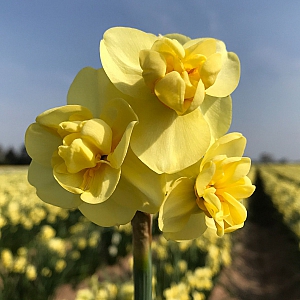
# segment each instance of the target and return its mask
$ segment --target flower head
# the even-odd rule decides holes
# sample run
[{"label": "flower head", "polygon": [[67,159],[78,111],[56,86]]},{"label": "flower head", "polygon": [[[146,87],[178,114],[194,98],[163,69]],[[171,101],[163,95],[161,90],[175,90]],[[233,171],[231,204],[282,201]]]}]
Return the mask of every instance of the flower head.
[{"label": "flower head", "polygon": [[[134,200],[129,204],[120,203],[120,197],[112,197],[120,180],[121,166],[125,158],[129,144],[130,137],[134,126],[137,122],[137,118],[131,107],[124,100],[119,98],[119,93],[108,80],[102,69],[98,70],[87,68],[83,77],[81,71],[71,86],[68,97],[68,105],[48,110],[38,116],[35,123],[31,124],[27,130],[25,138],[26,148],[32,160],[29,170],[29,182],[36,187],[38,196],[46,202],[66,208],[78,207],[89,219],[100,225],[109,226],[130,221],[137,208],[143,205],[139,199]],[[97,81],[92,81],[90,77],[97,78]],[[93,90],[88,88],[94,86]]]},{"label": "flower head", "polygon": [[[141,50],[139,55],[143,78],[145,83],[163,104],[174,110],[179,116],[190,112],[196,109],[204,100],[205,94],[213,96],[222,97],[228,96],[237,86],[239,78],[239,62],[237,56],[232,53],[227,53],[225,46],[222,42],[215,39],[210,38],[191,40],[187,37],[179,35],[168,35],[165,37],[159,36],[150,49]],[[227,63],[230,59],[232,64],[232,70],[228,70],[229,66]],[[229,78],[225,79],[223,73],[229,73]]]},{"label": "flower head", "polygon": [[134,97],[139,97],[142,89],[155,94],[163,104],[177,112],[178,116],[192,111],[201,105],[206,94],[215,97],[225,97],[231,94],[238,84],[240,73],[240,66],[238,57],[233,52],[227,52],[225,45],[222,41],[211,38],[201,38],[193,40],[186,36],[179,34],[170,34],[163,36],[157,36],[140,31],[136,29],[116,27],[106,31],[100,47],[100,54],[104,68],[112,82],[124,93]]},{"label": "flower head", "polygon": [[157,36],[140,31],[136,29],[118,27],[107,30],[100,45],[100,53],[101,61],[106,73],[113,84],[124,94],[128,95],[127,100],[139,117],[139,123],[132,134],[131,147],[135,155],[145,164],[157,173],[175,173],[194,164],[203,157],[212,140],[225,134],[229,128],[231,121],[231,100],[229,95],[235,88],[239,80],[239,61],[235,53],[227,52],[223,42],[213,39],[199,39],[193,40],[180,34],[174,34],[163,36]]},{"label": "flower head", "polygon": [[190,239],[198,237],[205,231],[208,226],[216,230],[217,234],[221,236],[225,233],[233,231],[243,226],[247,214],[245,208],[240,201],[248,197],[253,193],[255,189],[247,175],[250,169],[251,163],[249,158],[242,157],[246,143],[246,139],[240,133],[232,133],[224,136],[217,140],[209,149],[200,163],[194,166],[192,171],[194,175],[189,177],[181,177],[176,180],[170,188],[164,202],[161,207],[159,215],[159,227],[163,231],[166,238],[178,240]]},{"label": "flower head", "polygon": [[251,163],[249,158],[242,157],[247,140],[241,134],[235,133],[225,135],[231,125],[232,107],[230,94],[236,89],[240,75],[239,58],[233,52],[227,52],[224,42],[211,38],[192,39],[180,34],[152,35],[133,28],[116,27],[106,31],[100,44],[100,57],[104,69],[85,68],[78,73],[69,90],[66,105],[50,109],[39,115],[26,131],[25,146],[32,159],[28,175],[29,182],[36,187],[37,195],[46,202],[66,208],[77,208],[91,221],[101,226],[110,226],[128,223],[137,210],[148,213],[159,213],[159,226],[166,238],[179,240],[195,238],[202,234],[208,226],[214,228],[219,236],[243,226],[247,212],[240,201],[253,193],[254,187],[247,176]]},{"label": "flower head", "polygon": [[200,172],[196,179],[195,188],[196,202],[200,209],[203,210],[208,218],[208,226],[213,219],[213,223],[209,226],[217,229],[217,233],[220,237],[225,233],[230,232],[242,227],[246,219],[247,213],[245,207],[241,204],[240,200],[247,198],[253,193],[255,189],[247,175],[250,171],[251,161],[249,157],[241,157],[244,151],[246,140],[241,134],[236,133],[232,133],[221,138],[209,149],[200,165]]}]

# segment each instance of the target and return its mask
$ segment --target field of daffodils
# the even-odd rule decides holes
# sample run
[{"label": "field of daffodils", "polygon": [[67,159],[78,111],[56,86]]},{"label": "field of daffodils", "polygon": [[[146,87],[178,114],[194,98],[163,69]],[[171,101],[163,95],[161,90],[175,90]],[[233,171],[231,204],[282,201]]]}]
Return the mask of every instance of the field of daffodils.
[{"label": "field of daffodils", "polygon": [[[35,196],[35,189],[27,183],[27,167],[0,167],[0,300],[36,300],[55,299],[57,290],[65,284],[71,285],[76,291],[75,300],[98,300],[133,299],[131,243],[131,228],[130,224],[114,228],[102,228],[90,222],[77,210],[71,211],[45,204]],[[209,233],[193,241],[179,243],[166,241],[159,233],[154,217],[152,252],[153,260],[153,298],[158,300],[163,299],[169,300],[208,299],[218,277],[223,268],[231,264],[232,237],[228,234],[221,238]],[[300,239],[300,204],[297,200],[300,190],[300,165],[287,165],[254,165],[249,176],[254,182],[258,171],[263,180],[266,192],[270,195],[275,207],[283,216],[284,221],[293,233]]]}]

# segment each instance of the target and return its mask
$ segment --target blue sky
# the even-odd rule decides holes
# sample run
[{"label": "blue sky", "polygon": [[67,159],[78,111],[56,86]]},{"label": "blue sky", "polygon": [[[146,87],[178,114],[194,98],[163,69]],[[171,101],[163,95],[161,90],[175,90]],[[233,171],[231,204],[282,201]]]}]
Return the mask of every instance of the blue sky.
[{"label": "blue sky", "polygon": [[228,50],[237,53],[241,61],[242,73],[239,86],[233,94],[233,121],[230,131],[241,131],[247,138],[248,142],[245,154],[256,160],[264,152],[271,153],[276,159],[287,158],[291,160],[300,160],[300,1],[296,0],[283,1],[199,0],[139,0],[81,0],[47,1],[31,0],[1,2],[0,22],[0,145],[6,149],[12,145],[17,149],[22,145],[25,131],[29,124],[34,122],[36,116],[47,109],[65,104],[68,88],[79,70],[86,66],[101,67],[98,49],[100,41],[105,30],[115,26],[124,26],[133,27],[156,34],[163,34],[177,32],[194,38],[201,37],[213,37],[225,41]]}]

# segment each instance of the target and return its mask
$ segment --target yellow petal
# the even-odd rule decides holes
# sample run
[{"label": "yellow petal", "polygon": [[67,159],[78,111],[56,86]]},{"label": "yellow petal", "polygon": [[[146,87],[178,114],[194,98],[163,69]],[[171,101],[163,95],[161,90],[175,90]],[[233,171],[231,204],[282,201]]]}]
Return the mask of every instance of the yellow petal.
[{"label": "yellow petal", "polygon": [[240,76],[240,64],[238,56],[235,53],[229,52],[222,57],[222,67],[213,85],[209,87],[206,91],[207,94],[216,97],[225,97],[231,94],[236,88],[239,82]]},{"label": "yellow petal", "polygon": [[[158,211],[164,199],[165,194],[166,190],[166,182],[164,174],[159,175],[150,169],[137,158],[134,154],[130,148],[122,166],[122,172],[121,181],[123,177],[123,179],[127,181],[128,187],[127,189],[135,189],[139,191],[144,196],[143,201],[143,207],[138,210],[154,214]],[[124,202],[128,202],[128,196],[123,199]]]},{"label": "yellow petal", "polygon": [[25,135],[25,142],[26,150],[30,157],[35,161],[45,166],[51,166],[51,159],[54,152],[57,151],[58,146],[62,144],[62,139],[53,131],[49,130],[45,127],[40,125],[37,123],[32,123],[28,128]]},{"label": "yellow petal", "polygon": [[238,229],[242,228],[244,226],[244,222],[240,223],[241,224],[237,224],[230,226],[229,227],[225,221],[224,223],[225,225],[224,230],[225,228],[224,233],[229,233],[233,232]]},{"label": "yellow petal", "polygon": [[[222,55],[219,53],[215,53],[207,57],[207,59],[202,66],[200,74],[202,82],[204,83],[206,89],[207,89],[214,84],[222,67]],[[223,97],[228,95],[229,94],[224,94]]]},{"label": "yellow petal", "polygon": [[201,70],[203,64],[206,60],[206,56],[199,53],[195,53],[191,55],[190,56],[187,51],[186,55],[187,53],[187,55],[184,61],[184,63],[185,69],[189,69],[190,70],[195,69],[199,72],[189,74],[191,77],[196,79],[196,77],[198,81],[200,78],[199,70]]},{"label": "yellow petal", "polygon": [[89,181],[86,190],[85,187],[81,197],[82,201],[86,203],[92,204],[96,204],[105,202],[112,194],[116,188],[120,178],[121,173],[121,169],[115,169],[107,164],[103,163],[97,170],[89,170],[86,172],[91,172],[90,177],[90,183]]},{"label": "yellow petal", "polygon": [[175,181],[167,195],[165,200],[162,205],[159,212],[159,227],[161,231],[166,232],[174,232],[179,231],[184,228],[189,219],[191,214],[197,212],[199,209],[196,203],[196,197],[194,191],[194,182],[187,178],[181,178]]},{"label": "yellow petal", "polygon": [[246,144],[246,138],[240,133],[233,132],[225,135],[220,138],[212,145],[210,147],[204,157],[202,161],[202,165],[203,165],[208,161],[212,160],[215,156],[221,155],[229,157],[240,157],[243,155]]},{"label": "yellow petal", "polygon": [[142,70],[139,63],[139,54],[141,50],[150,49],[157,38],[155,35],[149,34],[139,30],[131,28],[119,27],[111,28],[106,31],[100,44],[100,55],[103,68],[110,79],[117,88],[124,93],[134,97],[138,97],[142,94],[150,92],[144,83],[142,76]]},{"label": "yellow petal", "polygon": [[191,112],[200,106],[204,100],[205,94],[205,89],[204,85],[200,80],[197,85],[197,87],[194,95],[193,98],[189,99],[185,99],[185,101],[187,101],[191,100],[190,104],[188,108],[185,112],[186,114]]},{"label": "yellow petal", "polygon": [[175,39],[171,39],[163,37],[161,37],[155,41],[151,49],[155,51],[157,51],[161,53],[170,55],[177,58],[182,59],[184,58],[185,54],[184,48],[182,46],[180,42]]},{"label": "yellow petal", "polygon": [[81,126],[82,122],[80,121],[64,121],[59,124],[59,127],[57,131],[58,133],[62,138],[71,133],[79,133],[80,131]]},{"label": "yellow petal", "polygon": [[186,111],[187,107],[184,107],[185,84],[179,73],[174,71],[167,74],[163,79],[159,80],[155,86],[155,93],[159,100],[167,106],[176,111],[180,116]]},{"label": "yellow petal", "polygon": [[121,140],[113,152],[108,155],[107,159],[110,163],[113,168],[120,168],[123,162],[127,152],[129,145],[131,135],[133,128],[137,121],[133,121],[128,125]]},{"label": "yellow petal", "polygon": [[80,171],[82,172],[71,173],[69,172],[65,163],[63,159],[57,154],[56,154],[52,156],[53,172],[53,176],[62,187],[71,193],[80,194],[83,192],[81,186],[82,186],[85,170]]},{"label": "yellow petal", "polygon": [[131,143],[131,147],[133,151],[139,158],[145,164],[154,171],[158,173],[174,173],[186,168],[197,162],[204,154],[207,149],[210,142],[210,130],[199,109],[197,109],[187,115],[179,116],[172,110],[166,107],[153,97],[145,99],[147,105],[145,108],[145,102],[137,100],[131,102],[134,109],[139,117],[139,123],[135,128],[132,135]]},{"label": "yellow petal", "polygon": [[142,211],[142,208],[148,203],[149,199],[146,194],[129,181],[128,178],[125,178],[122,172],[122,175],[115,190],[112,195],[107,201],[110,201],[111,199],[122,207],[130,208],[131,209],[137,211],[137,210]]},{"label": "yellow petal", "polygon": [[232,101],[230,96],[222,98],[213,97],[206,95],[203,102],[201,103],[200,107],[205,119],[209,125],[214,140],[217,139],[226,134],[230,127],[232,118]]},{"label": "yellow petal", "polygon": [[212,217],[215,217],[217,214],[221,209],[221,202],[219,198],[215,195],[216,189],[212,187],[205,189],[203,197],[205,201],[204,203],[208,211]]},{"label": "yellow petal", "polygon": [[101,155],[106,155],[110,153],[111,152],[112,140],[112,131],[110,127],[103,120],[99,119],[93,119],[85,122],[81,130],[81,138],[88,141],[92,144],[93,144],[101,151]]},{"label": "yellow petal", "polygon": [[[241,199],[245,199],[251,196],[255,190],[255,186],[253,184],[252,186],[251,180],[247,177],[245,175],[245,177],[236,182],[235,184],[224,188],[225,193],[226,192],[238,200]],[[220,193],[222,193],[222,189],[220,189]]]},{"label": "yellow petal", "polygon": [[208,57],[216,52],[217,48],[217,40],[212,38],[199,38],[197,39],[193,39],[187,42],[184,46],[186,54],[186,60],[195,55],[201,54],[202,55],[206,57]]},{"label": "yellow petal", "polygon": [[47,203],[64,208],[75,208],[82,203],[81,202],[79,195],[71,193],[61,187],[55,179],[53,175],[52,167],[46,167],[39,164],[33,161],[32,161],[29,168],[28,173],[28,179],[29,183],[35,187],[37,195],[40,199]]},{"label": "yellow petal", "polygon": [[63,106],[50,109],[37,116],[36,121],[38,123],[45,126],[56,129],[59,129],[59,124],[62,122],[70,120],[73,121],[77,120],[81,121],[92,118],[92,114],[89,109],[83,106],[79,105],[67,105]]},{"label": "yellow petal", "polygon": [[146,85],[153,91],[156,81],[162,78],[163,78],[166,73],[166,61],[163,55],[156,51],[150,50],[142,50],[140,53],[139,58],[141,67],[143,71],[142,74],[144,80]]},{"label": "yellow petal", "polygon": [[235,89],[238,84],[240,76],[240,63],[237,55],[231,52],[227,52],[225,44],[222,41],[209,38],[202,38],[198,39],[195,39],[188,42],[183,46],[186,50],[186,58],[189,55],[193,55],[197,53],[200,53],[208,57],[214,53],[220,53],[222,56],[222,67],[213,85],[206,90],[206,94],[211,96],[218,97],[225,97],[231,94]]},{"label": "yellow petal", "polygon": [[246,219],[247,215],[247,211],[243,204],[242,204],[229,194],[228,193],[224,193],[224,197],[229,207],[230,212],[230,216],[235,224],[239,224],[244,222]]},{"label": "yellow petal", "polygon": [[116,226],[126,224],[131,221],[136,211],[130,208],[125,207],[118,204],[112,199],[99,204],[95,204],[83,203],[78,207],[84,216],[92,222],[100,226],[107,227]]},{"label": "yellow petal", "polygon": [[196,92],[197,85],[193,85],[190,77],[189,76],[187,71],[183,71],[181,74],[181,78],[183,79],[185,85],[185,89],[184,98],[187,99],[193,98]]},{"label": "yellow petal", "polygon": [[222,179],[218,180],[217,184],[216,182],[216,187],[219,189],[230,185],[233,184],[248,174],[251,166],[251,162],[250,158],[244,157],[236,157],[232,158],[229,158],[224,161],[223,169],[224,175]]},{"label": "yellow petal", "polygon": [[112,152],[107,158],[113,168],[120,168],[128,149],[130,139],[133,128],[137,123],[138,119],[132,108],[131,108],[127,102],[119,98],[109,100],[104,107],[100,116],[100,118],[104,120],[111,127],[113,135],[112,140]]},{"label": "yellow petal", "polygon": [[93,152],[90,148],[88,143],[86,143],[80,138],[72,139],[72,135],[78,135],[76,134],[69,134],[64,140],[64,142],[70,138],[70,144],[58,146],[58,155],[64,160],[67,167],[68,172],[72,173],[76,173],[82,170],[87,168],[91,168],[96,166],[96,160],[95,156]]},{"label": "yellow petal", "polygon": [[188,240],[195,239],[199,237],[204,233],[207,228],[207,226],[205,222],[205,214],[203,213],[198,213],[194,214],[191,214],[188,221],[182,229],[176,232],[163,232],[164,237],[168,240],[183,241]]},{"label": "yellow petal", "polygon": [[175,39],[182,45],[183,45],[192,39],[190,39],[190,38],[184,35],[176,33],[170,33],[172,34],[167,34],[163,36],[166,37],[170,39]]},{"label": "yellow petal", "polygon": [[[86,67],[79,71],[72,83],[69,89],[67,97],[67,104],[79,104],[86,107],[93,113],[93,117],[98,118],[103,109],[107,101],[109,101],[114,98],[122,98],[123,94],[118,90],[114,86],[110,81],[102,68],[100,69],[94,69],[90,67]],[[92,117],[88,118],[91,119]]]},{"label": "yellow petal", "polygon": [[215,172],[215,164],[211,163],[213,162],[209,162],[205,164],[202,170],[199,174],[196,179],[196,184],[195,184],[198,196],[201,197],[203,197],[205,190],[209,184],[211,182]]},{"label": "yellow petal", "polygon": [[217,229],[216,224],[213,218],[209,217],[206,216],[205,219],[206,226],[208,227],[208,232],[209,230],[211,234],[213,231],[216,235],[217,237]]},{"label": "yellow petal", "polygon": [[188,177],[188,178],[196,180],[197,177],[199,173],[201,161],[201,159],[194,164],[178,172],[171,174],[165,174],[168,187],[169,186],[171,182],[172,183],[177,179],[181,177]]}]

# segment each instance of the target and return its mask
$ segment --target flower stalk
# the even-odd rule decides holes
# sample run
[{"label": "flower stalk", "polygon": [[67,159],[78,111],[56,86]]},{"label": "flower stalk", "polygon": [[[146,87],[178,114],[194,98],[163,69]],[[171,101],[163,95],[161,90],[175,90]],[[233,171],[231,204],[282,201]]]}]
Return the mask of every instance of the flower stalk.
[{"label": "flower stalk", "polygon": [[152,229],[152,215],[144,212],[137,211],[134,217],[131,222],[132,226],[133,242],[133,265],[134,287],[134,300],[152,300],[152,268],[151,251]]}]

